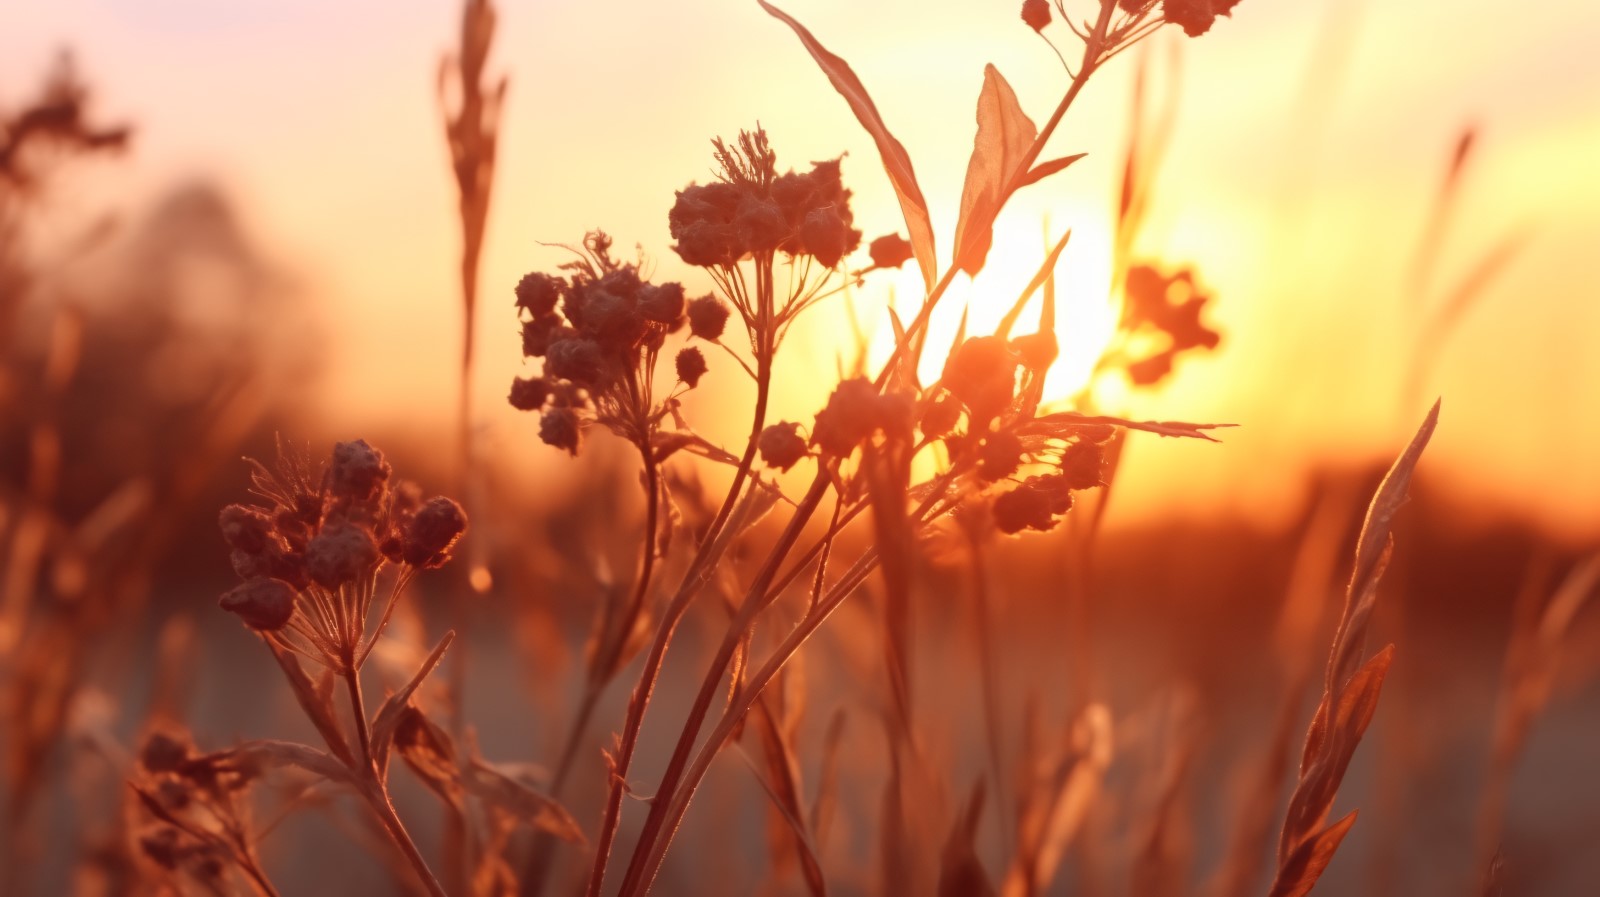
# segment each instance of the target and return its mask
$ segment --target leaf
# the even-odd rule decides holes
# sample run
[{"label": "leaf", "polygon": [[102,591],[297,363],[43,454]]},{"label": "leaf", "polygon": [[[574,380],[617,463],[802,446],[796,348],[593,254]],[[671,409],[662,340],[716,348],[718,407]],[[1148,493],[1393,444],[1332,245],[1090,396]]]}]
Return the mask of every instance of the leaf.
[{"label": "leaf", "polygon": [[[810,893],[818,897],[825,897],[827,888],[816,850],[804,821],[796,815],[800,809],[794,789],[791,765],[786,771],[774,757],[768,734],[764,729],[761,735],[767,755],[767,766],[774,779],[762,774],[760,766],[740,744],[734,744],[735,751],[748,767],[768,798],[776,814],[793,834],[794,854],[798,859]],[[792,764],[793,759],[783,747],[786,757],[782,762]],[[764,708],[765,702],[758,702],[757,707]],[[764,710],[760,715],[770,720]]]},{"label": "leaf", "polygon": [[1302,897],[1310,893],[1319,878],[1330,862],[1343,839],[1355,822],[1358,811],[1352,811],[1340,820],[1298,845],[1280,869],[1269,893],[1269,897]]},{"label": "leaf", "polygon": [[414,693],[441,660],[444,653],[456,636],[453,630],[446,633],[441,640],[424,660],[416,673],[406,685],[385,700],[374,719],[371,738],[372,752],[380,774],[386,773],[389,754],[395,732],[403,711]]},{"label": "leaf", "polygon": [[765,0],[757,0],[761,7],[774,17],[791,27],[838,92],[843,96],[862,125],[874,139],[898,198],[906,221],[910,238],[927,290],[931,290],[938,276],[938,269],[931,218],[916,179],[910,158],[903,146],[888,130],[864,86],[846,62],[823,47],[803,25]]},{"label": "leaf", "polygon": [[268,646],[281,667],[302,710],[318,731],[333,754],[346,765],[353,767],[355,763],[354,756],[343,735],[336,717],[329,692],[321,688],[310,678],[294,655],[280,647],[270,639],[266,639]]},{"label": "leaf", "polygon": [[974,843],[984,803],[985,793],[981,778],[975,785],[963,812],[952,828],[942,850],[938,888],[938,897],[993,897],[995,892],[982,862],[977,855]]},{"label": "leaf", "polygon": [[273,740],[251,740],[239,744],[233,748],[212,756],[216,759],[227,757],[237,757],[267,767],[293,766],[312,773],[330,781],[355,785],[348,769],[334,757],[307,745],[292,742]]},{"label": "leaf", "polygon": [[1086,153],[1079,153],[1070,156],[1059,158],[1038,164],[1027,173],[1018,184],[1018,189],[1036,183],[1045,178],[1064,170],[1087,155]]},{"label": "leaf", "polygon": [[[1070,228],[1047,255],[1032,279],[996,328],[994,335],[1007,338],[1030,297],[1048,282],[1052,275],[1060,256],[1066,247],[1072,235]],[[1047,306],[1050,321],[1045,321],[1045,315],[1041,315],[1041,331],[1048,329],[1053,331],[1053,306]]]},{"label": "leaf", "polygon": [[962,270],[974,276],[983,266],[992,242],[993,223],[1007,197],[1011,178],[1024,163],[1037,137],[1037,128],[1020,107],[1013,90],[993,65],[986,65],[984,83],[977,106],[977,131],[966,177],[955,239],[955,263]]},{"label": "leaf", "polygon": [[515,816],[536,829],[566,841],[582,844],[586,840],[579,825],[567,810],[554,799],[507,775],[485,762],[474,760],[465,771],[462,782],[467,791],[487,802]]}]

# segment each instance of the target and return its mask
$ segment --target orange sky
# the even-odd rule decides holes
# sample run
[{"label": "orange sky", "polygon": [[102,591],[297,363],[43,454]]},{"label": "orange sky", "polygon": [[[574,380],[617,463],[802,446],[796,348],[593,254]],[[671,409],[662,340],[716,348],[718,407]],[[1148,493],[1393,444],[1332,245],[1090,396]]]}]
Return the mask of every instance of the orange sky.
[{"label": "orange sky", "polygon": [[[1223,351],[1181,366],[1175,384],[1134,404],[1149,417],[1239,422],[1224,446],[1137,441],[1121,516],[1234,511],[1272,519],[1318,458],[1391,453],[1426,409],[1397,398],[1415,305],[1400,289],[1407,259],[1456,132],[1469,120],[1485,129],[1442,270],[1447,282],[1504,232],[1529,227],[1533,241],[1456,335],[1426,390],[1446,396],[1443,424],[1425,465],[1453,474],[1466,501],[1493,501],[1567,525],[1600,524],[1600,269],[1600,68],[1592,49],[1600,8],[1587,0],[1539,3],[1537,16],[1491,1],[1245,2],[1209,36],[1182,43],[1182,106],[1143,251],[1196,266],[1216,296]],[[0,6],[0,102],[25,94],[57,46],[72,45],[108,111],[138,123],[137,149],[110,180],[110,203],[131,209],[177,179],[212,175],[235,193],[253,232],[308,285],[337,335],[319,411],[343,431],[448,413],[459,328],[453,276],[458,239],[433,86],[434,65],[455,29],[456,3],[281,0],[56,0]],[[536,241],[569,241],[595,225],[645,249],[663,275],[706,287],[670,253],[665,214],[675,189],[709,174],[708,138],[762,122],[786,166],[848,153],[844,172],[868,236],[897,228],[898,214],[872,145],[788,31],[750,2],[653,3],[504,0],[496,64],[513,78],[485,267],[478,396],[490,445],[523,453],[528,468],[560,471],[566,460],[536,444],[536,421],[503,407],[504,387],[520,366],[508,288],[524,271],[560,260]],[[950,240],[984,62],[995,62],[1039,121],[1064,85],[1056,58],[1016,18],[1012,2],[790,0],[785,7],[853,65],[913,158],[942,240]],[[1041,217],[1078,234],[1060,270],[1067,292],[1091,303],[1103,285],[1113,163],[1123,140],[1131,55],[1094,80],[1053,146],[1091,157],[1017,202],[1001,225],[997,265],[970,294],[978,310],[1011,300],[1042,250]],[[830,321],[791,346],[792,381],[809,382],[807,366],[834,364]],[[1327,53],[1345,62],[1341,77],[1311,80],[1307,66]],[[822,399],[801,389],[785,397],[788,417],[808,416]],[[700,399],[702,417],[737,395],[711,388]],[[1065,326],[1093,327],[1094,309],[1080,304]],[[881,283],[856,296],[862,307],[882,307]],[[1326,37],[1351,28],[1347,58]]]}]

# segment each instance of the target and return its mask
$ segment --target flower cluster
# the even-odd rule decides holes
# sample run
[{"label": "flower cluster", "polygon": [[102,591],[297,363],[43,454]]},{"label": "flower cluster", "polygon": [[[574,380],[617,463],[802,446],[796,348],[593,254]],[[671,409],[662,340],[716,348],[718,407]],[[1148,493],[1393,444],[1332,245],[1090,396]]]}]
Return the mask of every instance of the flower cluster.
[{"label": "flower cluster", "polygon": [[397,565],[401,572],[388,601],[392,604],[406,580],[417,571],[444,565],[468,522],[458,503],[442,496],[423,501],[410,484],[391,485],[392,469],[381,452],[362,439],[336,444],[329,463],[315,474],[305,460],[281,453],[276,472],[256,463],[252,478],[253,490],[266,505],[231,504],[221,511],[219,522],[235,570],[244,581],[221,597],[221,606],[284,647],[340,670],[357,661],[371,647],[365,629],[380,570],[387,564]]},{"label": "flower cluster", "polygon": [[[1219,16],[1229,16],[1240,0],[1116,0],[1117,7],[1127,18],[1112,31],[1113,37],[1149,33],[1142,27],[1148,22],[1177,24],[1190,37],[1197,37],[1206,33]],[[1052,20],[1050,0],[1024,0],[1021,9],[1021,19],[1036,32],[1042,32]],[[1057,10],[1066,16],[1060,0],[1056,0]],[[1159,19],[1151,18],[1159,10]]]},{"label": "flower cluster", "polygon": [[1137,265],[1129,270],[1126,285],[1127,303],[1124,311],[1122,328],[1131,332],[1145,331],[1159,336],[1165,346],[1151,354],[1127,365],[1128,377],[1137,385],[1153,385],[1170,374],[1177,356],[1191,350],[1212,350],[1220,343],[1220,334],[1202,322],[1201,315],[1210,298],[1199,292],[1192,271],[1184,270],[1168,275],[1149,265]]},{"label": "flower cluster", "polygon": [[810,442],[827,454],[841,458],[847,457],[862,442],[880,435],[886,441],[910,442],[913,429],[912,401],[901,393],[880,393],[870,380],[858,377],[841,382],[834,391],[823,410],[816,415]]},{"label": "flower cluster", "polygon": [[216,893],[232,892],[227,877],[229,868],[253,869],[255,835],[249,824],[248,789],[263,772],[254,758],[231,752],[199,754],[186,735],[159,731],[149,734],[138,754],[138,766],[129,783],[152,823],[140,831],[137,840],[142,856],[167,872],[182,872]]},{"label": "flower cluster", "polygon": [[992,506],[993,522],[1001,532],[1010,535],[1026,530],[1050,531],[1073,505],[1073,493],[1103,486],[1104,442],[1113,434],[1111,428],[1081,428],[1052,461],[1048,473],[1028,477],[1014,488],[996,497]]},{"label": "flower cluster", "polygon": [[853,226],[848,191],[842,185],[839,159],[815,163],[810,172],[775,175],[775,155],[767,145],[765,134],[759,131],[743,134],[737,152],[717,141],[718,157],[723,164],[723,180],[703,185],[692,185],[679,192],[669,215],[670,232],[677,245],[673,248],[688,265],[729,268],[747,256],[776,252],[794,256],[810,256],[830,270],[859,246],[863,234]]},{"label": "flower cluster", "polygon": [[[611,258],[611,238],[597,230],[586,236],[579,260],[561,267],[569,276],[528,273],[515,288],[516,306],[522,319],[524,356],[544,359],[540,376],[515,379],[508,400],[517,409],[541,412],[540,437],[545,443],[577,454],[582,423],[591,416],[628,440],[643,445],[663,412],[650,400],[655,363],[667,337],[689,321],[693,335],[715,340],[726,321],[729,311],[711,296],[688,301],[679,283],[652,284],[641,278],[638,267]],[[698,348],[690,347],[680,352],[675,365],[680,380],[692,389],[708,368]]]}]

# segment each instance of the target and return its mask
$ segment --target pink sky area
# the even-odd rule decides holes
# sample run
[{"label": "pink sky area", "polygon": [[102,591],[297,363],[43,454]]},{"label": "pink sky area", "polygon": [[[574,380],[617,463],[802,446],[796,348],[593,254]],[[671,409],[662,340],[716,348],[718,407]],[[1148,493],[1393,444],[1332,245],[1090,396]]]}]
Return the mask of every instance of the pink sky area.
[{"label": "pink sky area", "polygon": [[[1600,157],[1600,5],[1581,0],[1537,4],[1246,0],[1202,40],[1166,34],[1151,44],[1155,64],[1181,50],[1179,114],[1142,253],[1199,268],[1226,340],[1217,355],[1190,360],[1167,389],[1130,400],[1126,410],[1145,417],[1241,423],[1220,446],[1141,440],[1134,443],[1119,518],[1242,513],[1270,521],[1288,512],[1308,468],[1331,459],[1393,455],[1427,407],[1399,392],[1421,314],[1498,239],[1525,230],[1529,243],[1453,337],[1423,391],[1445,396],[1444,420],[1424,468],[1450,476],[1462,502],[1592,531],[1600,524]],[[438,425],[450,413],[460,320],[454,277],[459,236],[432,78],[459,16],[455,2],[260,0],[36,0],[0,5],[0,104],[20,101],[61,46],[73,48],[106,113],[138,124],[136,149],[103,177],[105,193],[72,201],[135,211],[173,183],[204,176],[225,184],[261,243],[307,285],[333,333],[316,415],[341,433]],[[651,256],[659,276],[710,286],[671,253],[665,215],[675,189],[710,176],[709,138],[762,122],[785,167],[840,155],[868,237],[901,227],[874,148],[790,32],[751,2],[650,3],[504,0],[495,65],[512,77],[485,267],[476,399],[487,445],[543,481],[565,480],[566,459],[536,442],[537,420],[504,407],[505,387],[521,367],[509,288],[523,272],[561,260],[538,241],[574,241],[595,225]],[[1066,82],[1053,53],[1018,20],[1013,2],[791,0],[784,6],[854,67],[914,160],[942,242],[951,239],[984,62],[996,63],[1036,121],[1046,116]],[[1058,153],[1089,152],[1086,161],[1024,197],[1001,222],[995,266],[962,295],[992,321],[1038,264],[1043,221],[1076,234],[1061,268],[1068,345],[1103,326],[1106,234],[1135,58],[1131,53],[1095,79],[1055,139]],[[1471,122],[1482,132],[1432,297],[1407,295],[1404,272],[1456,135]],[[800,420],[817,410],[840,348],[838,315],[820,317],[792,343],[781,415]],[[688,406],[703,421],[741,395],[730,370]],[[854,297],[879,327],[889,283],[876,282]],[[901,300],[916,293],[910,272],[892,283]]]}]

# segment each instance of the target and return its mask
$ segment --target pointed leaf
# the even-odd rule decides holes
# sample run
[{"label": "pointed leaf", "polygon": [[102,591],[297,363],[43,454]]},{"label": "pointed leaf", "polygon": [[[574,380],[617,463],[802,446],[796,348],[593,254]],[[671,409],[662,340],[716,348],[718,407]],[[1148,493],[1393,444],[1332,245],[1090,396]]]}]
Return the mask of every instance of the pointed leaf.
[{"label": "pointed leaf", "polygon": [[1025,175],[1018,185],[1019,189],[1037,182],[1045,178],[1064,170],[1087,155],[1086,153],[1079,153],[1070,156],[1059,158],[1038,164]]},{"label": "pointed leaf", "polygon": [[791,27],[874,140],[898,197],[907,225],[910,238],[927,290],[931,290],[938,276],[938,270],[932,225],[926,202],[917,183],[910,158],[903,146],[888,130],[864,86],[846,62],[823,47],[802,24],[765,0],[757,0],[765,11]]},{"label": "pointed leaf", "polygon": [[993,223],[1006,198],[1008,186],[1015,172],[1025,161],[1037,137],[1037,128],[1020,107],[1013,90],[993,65],[987,65],[977,108],[977,131],[966,177],[955,239],[956,265],[969,274],[975,274],[982,268],[991,244]]}]

